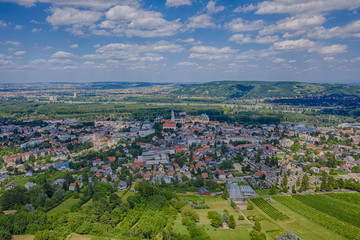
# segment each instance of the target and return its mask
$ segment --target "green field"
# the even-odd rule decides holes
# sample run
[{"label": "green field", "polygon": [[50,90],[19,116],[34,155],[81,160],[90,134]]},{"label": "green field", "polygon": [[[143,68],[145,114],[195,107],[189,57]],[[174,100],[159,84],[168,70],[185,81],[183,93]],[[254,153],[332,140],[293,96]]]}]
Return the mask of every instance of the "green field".
[{"label": "green field", "polygon": [[48,212],[50,214],[55,214],[63,212],[70,210],[71,206],[72,206],[80,201],[80,199],[75,199],[71,197],[70,198],[66,200],[59,205]]},{"label": "green field", "polygon": [[[349,196],[344,197],[343,200],[332,198],[324,194],[306,194],[306,195],[278,196],[273,198],[280,203],[276,204],[278,209],[281,210],[280,206],[286,206],[287,210],[284,207],[282,211],[289,215],[290,219],[294,219],[297,228],[304,232],[298,235],[304,237],[305,234],[314,233],[309,239],[314,239],[316,233],[321,233],[318,239],[360,239],[360,231],[358,217],[360,213],[359,207],[354,205],[347,200],[352,199],[358,199],[359,194],[354,194],[352,198]],[[295,212],[302,218],[308,219],[312,230],[307,231],[307,228],[303,228],[298,225],[299,221],[299,217],[292,216],[291,212]],[[323,227],[321,231],[316,225]],[[327,232],[331,232],[332,234],[327,235]],[[340,194],[337,198],[341,198]],[[324,228],[328,231],[323,230]]]}]

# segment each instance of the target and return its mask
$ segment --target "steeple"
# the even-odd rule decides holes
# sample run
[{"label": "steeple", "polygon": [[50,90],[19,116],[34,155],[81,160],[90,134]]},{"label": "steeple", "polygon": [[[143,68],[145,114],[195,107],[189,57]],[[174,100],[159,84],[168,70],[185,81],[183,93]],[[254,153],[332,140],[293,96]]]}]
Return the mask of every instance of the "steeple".
[{"label": "steeple", "polygon": [[174,112],[172,107],[171,114],[171,122],[175,122],[175,117]]}]

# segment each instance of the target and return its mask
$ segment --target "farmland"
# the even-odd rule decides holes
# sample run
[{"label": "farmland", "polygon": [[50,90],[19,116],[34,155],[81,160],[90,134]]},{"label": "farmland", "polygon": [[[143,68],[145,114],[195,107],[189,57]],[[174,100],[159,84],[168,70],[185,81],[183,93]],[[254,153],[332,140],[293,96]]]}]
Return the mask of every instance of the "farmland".
[{"label": "farmland", "polygon": [[255,198],[251,199],[256,205],[268,215],[275,220],[286,220],[290,218],[284,214],[276,209],[267,201],[262,198]]},{"label": "farmland", "polygon": [[[333,232],[335,232],[345,238],[350,239],[360,239],[360,230],[357,226],[356,218],[360,213],[356,207],[351,210],[349,209],[349,205],[344,196],[344,201],[333,198],[333,202],[330,197],[322,194],[312,195],[307,195],[280,196],[272,197],[277,201],[291,210],[308,219],[312,222],[316,223]],[[358,198],[359,194],[354,194],[354,198]],[[337,202],[338,206],[336,206],[335,201],[342,201],[341,203]],[[348,198],[352,199],[349,195]],[[340,195],[336,197],[339,198]]]}]

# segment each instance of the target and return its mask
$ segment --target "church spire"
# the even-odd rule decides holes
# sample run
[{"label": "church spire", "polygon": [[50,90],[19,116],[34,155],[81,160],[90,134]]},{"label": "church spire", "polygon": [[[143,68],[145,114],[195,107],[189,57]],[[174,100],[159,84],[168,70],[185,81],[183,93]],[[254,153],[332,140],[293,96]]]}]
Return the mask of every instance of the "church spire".
[{"label": "church spire", "polygon": [[173,108],[172,107],[171,114],[171,122],[175,122],[175,117]]}]

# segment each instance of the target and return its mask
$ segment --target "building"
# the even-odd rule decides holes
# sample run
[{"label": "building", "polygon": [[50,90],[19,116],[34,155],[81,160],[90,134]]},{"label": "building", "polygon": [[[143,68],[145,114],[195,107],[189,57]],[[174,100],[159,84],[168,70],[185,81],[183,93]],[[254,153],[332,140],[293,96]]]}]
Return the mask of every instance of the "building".
[{"label": "building", "polygon": [[124,181],[120,181],[117,186],[117,189],[120,191],[126,190],[128,186],[128,184]]},{"label": "building", "polygon": [[4,190],[7,190],[5,191],[10,190],[18,186],[19,185],[13,182],[11,182],[9,183],[4,186]]},{"label": "building", "polygon": [[209,191],[207,189],[203,188],[202,188],[200,189],[199,189],[198,193],[203,196],[210,196],[211,195]]}]

